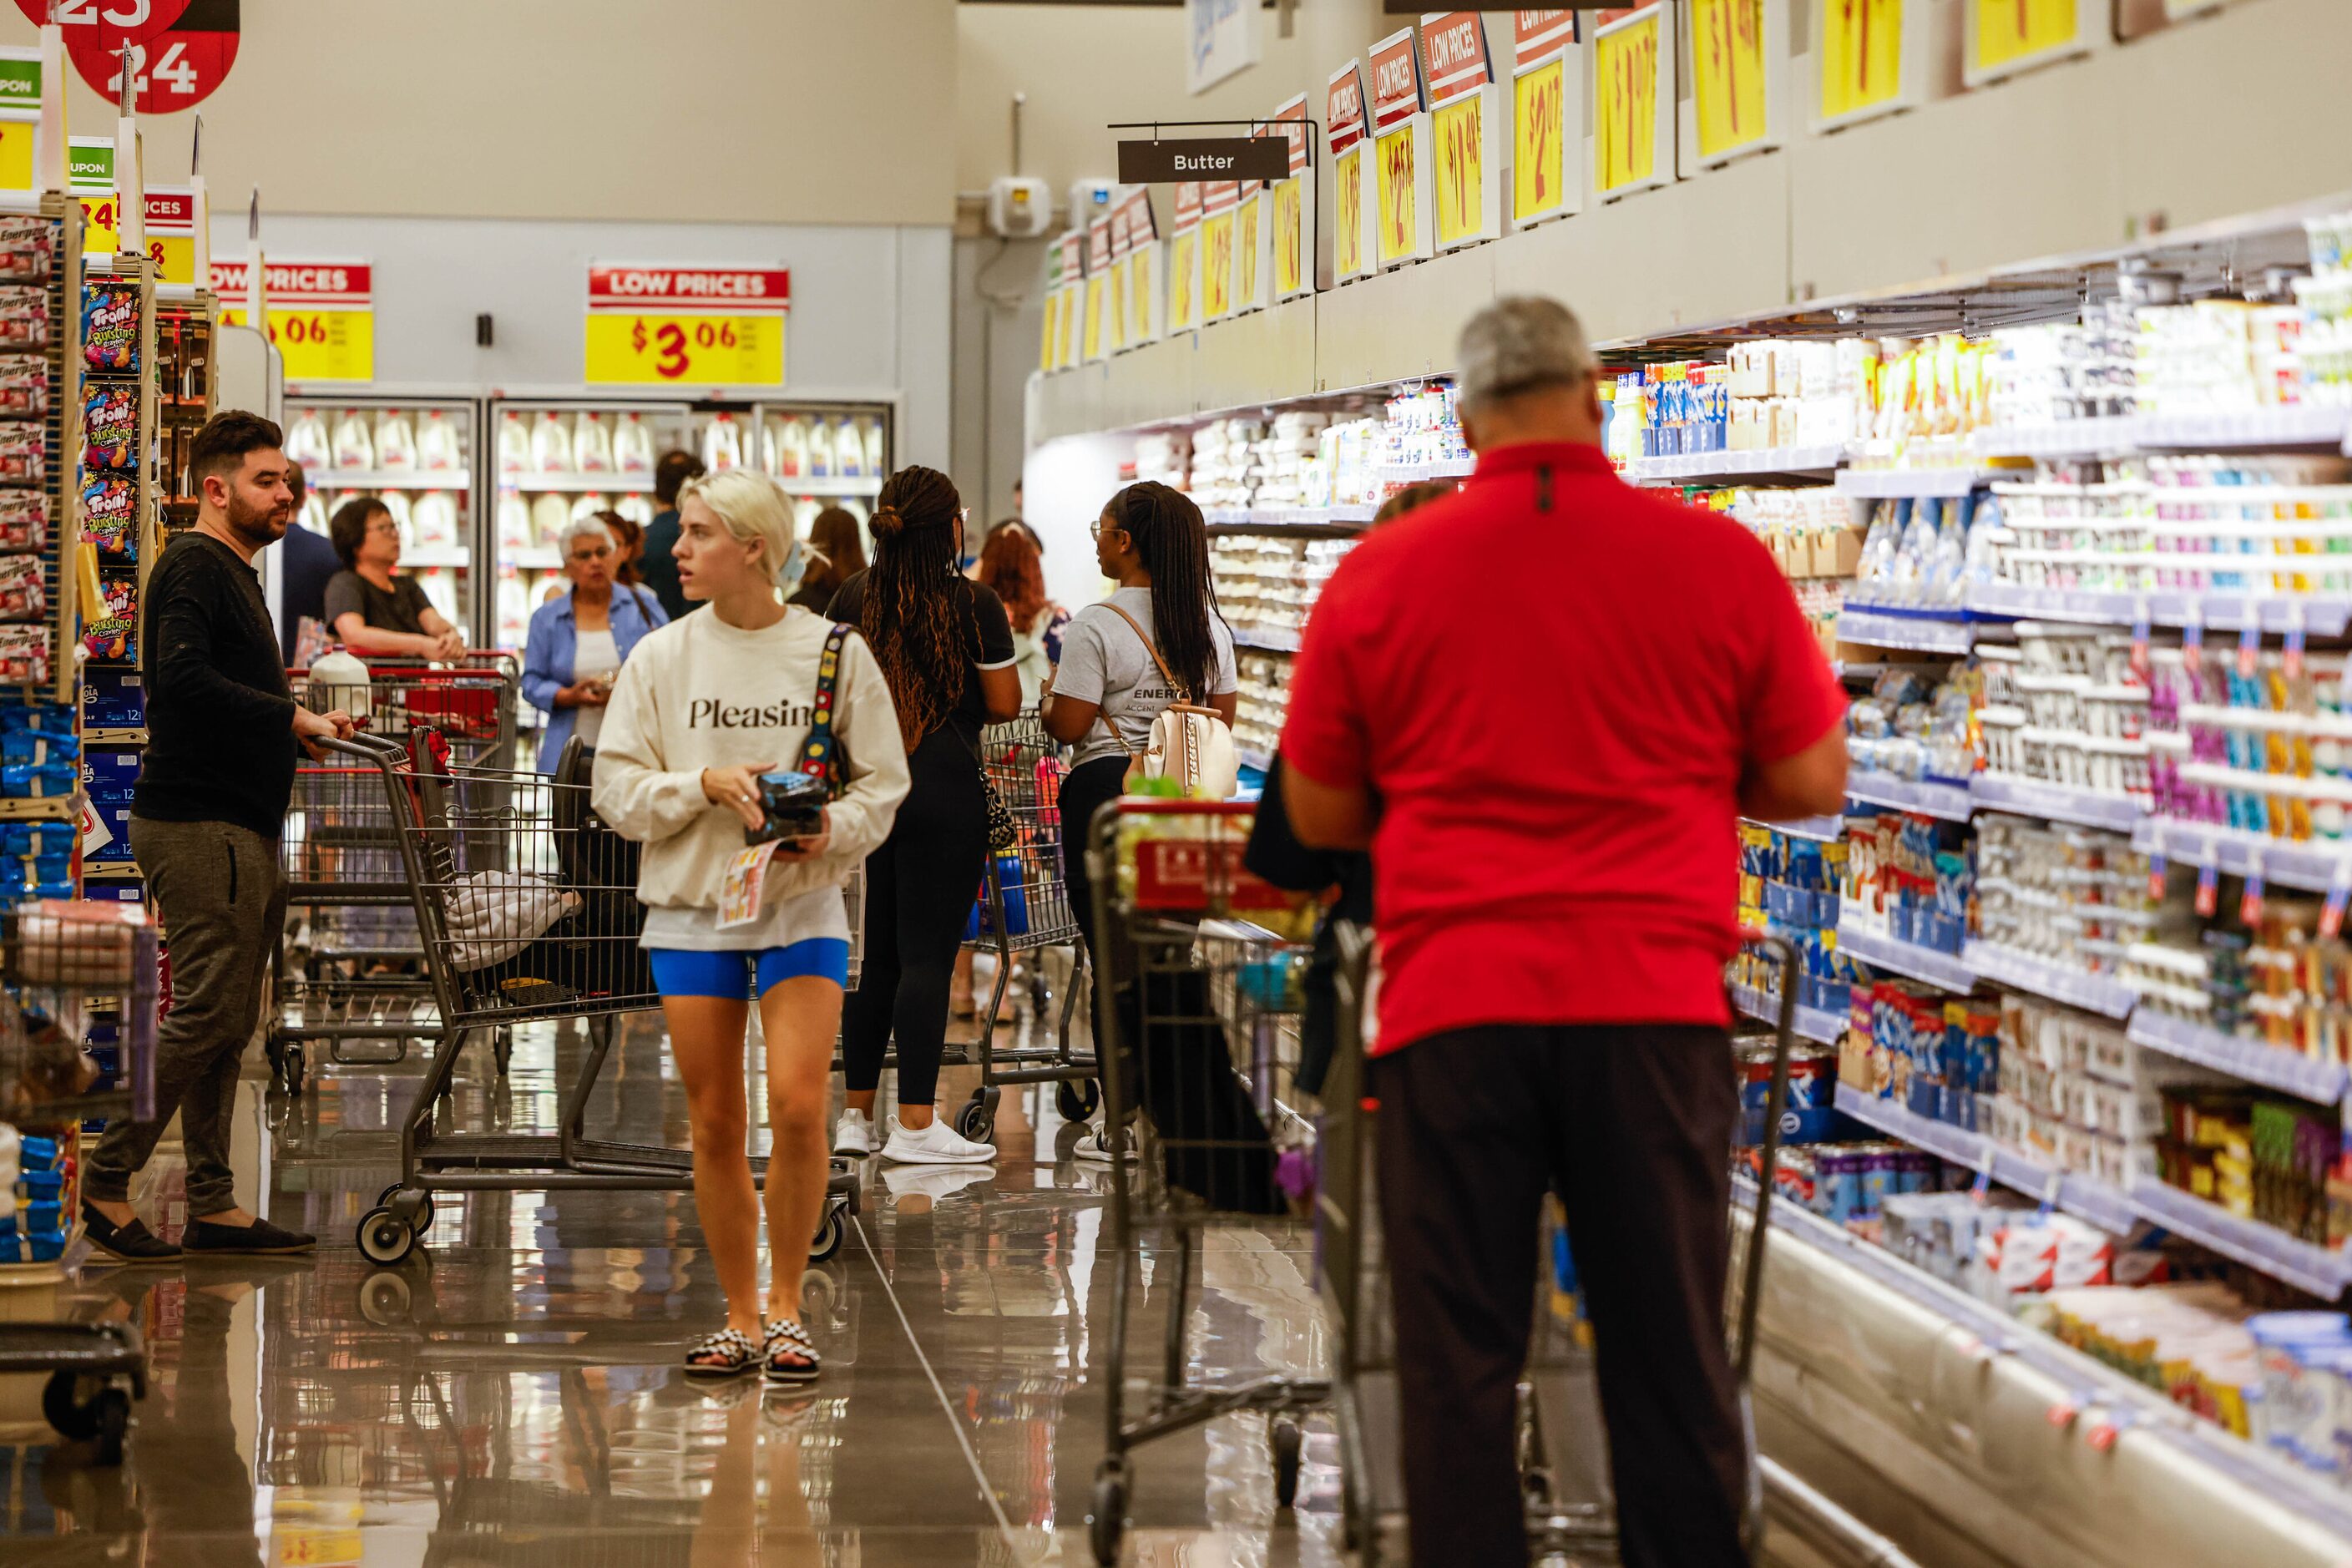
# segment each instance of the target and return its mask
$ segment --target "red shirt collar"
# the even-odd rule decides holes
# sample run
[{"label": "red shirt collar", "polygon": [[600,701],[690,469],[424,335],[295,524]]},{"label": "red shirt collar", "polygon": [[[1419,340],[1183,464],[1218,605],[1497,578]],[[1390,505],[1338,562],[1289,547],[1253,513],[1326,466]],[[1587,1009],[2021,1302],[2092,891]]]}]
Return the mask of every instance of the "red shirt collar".
[{"label": "red shirt collar", "polygon": [[1604,450],[1598,446],[1570,442],[1528,442],[1493,449],[1478,455],[1475,477],[1483,478],[1528,471],[1543,467],[1596,473],[1613,473],[1613,467]]}]

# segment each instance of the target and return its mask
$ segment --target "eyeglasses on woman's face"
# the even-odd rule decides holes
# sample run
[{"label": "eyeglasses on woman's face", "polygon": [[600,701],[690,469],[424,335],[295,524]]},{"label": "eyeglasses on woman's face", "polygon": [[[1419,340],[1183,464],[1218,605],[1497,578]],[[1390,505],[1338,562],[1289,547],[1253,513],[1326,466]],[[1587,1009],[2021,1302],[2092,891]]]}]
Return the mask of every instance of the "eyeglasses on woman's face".
[{"label": "eyeglasses on woman's face", "polygon": [[388,515],[373,519],[367,523],[365,531],[372,535],[398,537],[400,530],[396,521]]},{"label": "eyeglasses on woman's face", "polygon": [[570,560],[575,563],[583,564],[609,559],[613,553],[611,545],[600,541],[583,541],[574,544],[570,552]]},{"label": "eyeglasses on woman's face", "polygon": [[1090,540],[1099,542],[1107,533],[1115,534],[1125,534],[1128,531],[1117,524],[1108,524],[1103,521],[1098,519],[1089,526],[1089,534]]}]

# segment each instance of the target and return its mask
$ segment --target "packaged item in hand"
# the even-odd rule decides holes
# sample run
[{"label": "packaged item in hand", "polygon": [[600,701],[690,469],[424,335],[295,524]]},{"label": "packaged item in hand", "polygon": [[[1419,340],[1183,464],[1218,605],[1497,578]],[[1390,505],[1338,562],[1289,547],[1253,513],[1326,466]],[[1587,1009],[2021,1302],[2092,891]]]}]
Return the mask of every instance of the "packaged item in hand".
[{"label": "packaged item in hand", "polygon": [[11,684],[45,684],[51,677],[49,634],[47,627],[29,625],[0,626],[0,682]]},{"label": "packaged item in hand", "polygon": [[118,475],[87,475],[83,490],[83,538],[95,544],[102,556],[121,560],[130,558],[133,548],[133,527],[138,501],[136,480]]},{"label": "packaged item in hand", "polygon": [[810,837],[824,831],[824,809],[831,797],[830,784],[820,776],[797,771],[781,771],[761,774],[758,781],[765,820],[761,829],[745,829],[747,846],[775,840]]},{"label": "packaged item in hand", "polygon": [[[102,374],[137,374],[140,370],[139,291],[136,285],[111,279],[94,279],[84,282],[82,310],[84,354],[89,370]],[[0,299],[0,342],[5,342],[6,303]],[[46,305],[43,301],[42,331],[46,334]]]},{"label": "packaged item in hand", "polygon": [[22,350],[46,350],[50,341],[49,308],[45,289],[0,285],[0,348]]},{"label": "packaged item in hand", "polygon": [[127,578],[108,578],[101,584],[102,604],[87,607],[84,616],[83,645],[89,658],[112,661],[134,661],[137,613],[137,584]]},{"label": "packaged item in hand", "polygon": [[0,281],[17,283],[38,283],[46,281],[52,271],[55,240],[53,226],[47,219],[28,216],[0,219]]},{"label": "packaged item in hand", "polygon": [[33,356],[0,355],[0,416],[38,419],[47,414],[48,406],[48,381],[46,362]]},{"label": "packaged item in hand", "polygon": [[31,489],[0,489],[0,550],[45,551],[48,542],[48,498],[43,490]]},{"label": "packaged item in hand", "polygon": [[45,436],[41,426],[33,423],[0,421],[0,483],[38,486],[46,483]]},{"label": "packaged item in hand", "polygon": [[88,471],[132,472],[136,469],[140,395],[135,387],[121,385],[98,386],[87,392],[83,412],[83,465]]},{"label": "packaged item in hand", "polygon": [[24,622],[46,620],[47,606],[41,558],[29,555],[0,556],[0,621]]}]

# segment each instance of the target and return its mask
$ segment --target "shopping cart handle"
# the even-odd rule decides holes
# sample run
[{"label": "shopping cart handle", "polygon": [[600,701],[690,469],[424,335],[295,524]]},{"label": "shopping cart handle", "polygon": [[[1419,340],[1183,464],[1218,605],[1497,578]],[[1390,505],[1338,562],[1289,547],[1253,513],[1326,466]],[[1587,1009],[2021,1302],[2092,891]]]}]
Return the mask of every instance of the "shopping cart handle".
[{"label": "shopping cart handle", "polygon": [[406,755],[406,748],[402,742],[355,730],[350,738],[319,737],[312,743],[323,750],[345,754],[371,762],[400,760]]}]

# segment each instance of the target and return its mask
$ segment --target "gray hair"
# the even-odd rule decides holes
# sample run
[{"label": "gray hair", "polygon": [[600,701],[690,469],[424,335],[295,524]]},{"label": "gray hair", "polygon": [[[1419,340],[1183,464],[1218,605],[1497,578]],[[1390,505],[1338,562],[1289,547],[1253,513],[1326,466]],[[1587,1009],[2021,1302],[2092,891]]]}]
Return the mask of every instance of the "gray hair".
[{"label": "gray hair", "polygon": [[567,525],[560,536],[558,546],[561,556],[568,563],[572,544],[580,537],[593,537],[601,539],[617,553],[619,547],[608,526],[598,518],[592,515],[575,519]]},{"label": "gray hair", "polygon": [[1473,316],[1461,331],[1457,346],[1458,403],[1469,408],[1546,386],[1574,385],[1597,370],[1597,361],[1577,316],[1560,302],[1543,296],[1503,296]]}]

